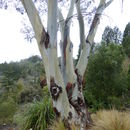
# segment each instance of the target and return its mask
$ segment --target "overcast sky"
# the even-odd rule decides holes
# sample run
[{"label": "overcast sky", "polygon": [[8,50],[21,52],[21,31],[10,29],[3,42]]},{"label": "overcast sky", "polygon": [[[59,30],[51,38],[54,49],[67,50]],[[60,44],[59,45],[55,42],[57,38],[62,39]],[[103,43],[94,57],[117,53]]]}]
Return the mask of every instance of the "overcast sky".
[{"label": "overcast sky", "polygon": [[[35,41],[34,39],[33,43],[29,43],[25,40],[24,39],[23,35],[20,31],[22,25],[21,20],[22,22],[22,17],[20,13],[19,13],[14,10],[0,10],[0,63],[14,61],[19,61],[22,59],[27,58],[33,55],[39,55],[39,52]],[[121,0],[114,0],[114,1],[105,11],[101,20],[95,40],[96,42],[100,42],[102,34],[106,25],[108,25],[112,27],[117,26],[123,32],[127,23],[130,22],[130,0],[124,0],[123,7],[122,9],[122,7]],[[74,28],[72,31],[74,32],[72,36],[72,41],[74,41],[74,43],[78,43],[79,41],[77,42],[78,33],[74,33],[77,32],[77,28]],[[79,44],[75,44],[74,47],[74,57],[76,57]]]}]

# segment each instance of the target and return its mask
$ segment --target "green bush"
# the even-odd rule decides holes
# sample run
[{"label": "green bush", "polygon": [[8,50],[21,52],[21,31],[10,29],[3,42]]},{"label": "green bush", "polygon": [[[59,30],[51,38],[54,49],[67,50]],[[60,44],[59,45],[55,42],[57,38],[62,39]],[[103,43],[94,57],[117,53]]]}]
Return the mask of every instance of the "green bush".
[{"label": "green bush", "polygon": [[14,100],[10,98],[11,99],[9,99],[6,101],[0,103],[0,124],[7,123],[8,124],[12,123],[13,117],[13,116],[15,113],[17,109],[17,105],[14,101]]},{"label": "green bush", "polygon": [[31,128],[35,130],[45,130],[48,126],[48,125],[52,123],[52,122],[55,117],[55,115],[52,107],[51,100],[47,98],[44,98],[44,100],[39,102],[35,102],[30,108],[25,115],[25,119],[24,123],[25,121],[24,128],[22,129],[27,130]]},{"label": "green bush", "polygon": [[124,55],[123,50],[121,45],[112,44],[107,45],[103,43],[95,50],[95,53],[90,55],[89,60],[89,61],[85,77],[86,81],[85,89],[84,91],[84,95],[86,102],[90,108],[92,108],[94,111],[103,108],[109,108],[112,106],[116,106],[114,107],[121,108],[122,106],[122,97],[127,94],[128,90],[127,81],[127,77],[126,73],[123,73],[123,71],[122,64],[124,59]]}]

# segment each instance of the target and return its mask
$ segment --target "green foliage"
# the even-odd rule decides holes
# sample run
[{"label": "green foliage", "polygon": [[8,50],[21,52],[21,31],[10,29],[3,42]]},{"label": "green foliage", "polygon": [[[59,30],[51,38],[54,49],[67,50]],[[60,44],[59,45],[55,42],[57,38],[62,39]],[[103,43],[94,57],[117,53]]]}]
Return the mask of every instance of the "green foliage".
[{"label": "green foliage", "polygon": [[41,59],[37,56],[33,56],[29,58],[21,61],[19,62],[12,62],[7,64],[7,63],[0,64],[0,124],[4,122],[7,123],[12,123],[12,121],[13,115],[14,115],[17,108],[17,107],[29,102],[33,102],[35,100],[41,100],[41,99],[43,96],[42,92],[42,88],[40,86],[40,76],[41,78],[44,74],[44,71],[43,66],[41,62]]},{"label": "green foliage", "polygon": [[31,128],[37,130],[45,130],[48,126],[49,125],[50,125],[55,117],[55,115],[52,107],[51,100],[47,98],[44,98],[44,100],[40,102],[36,102],[33,104],[25,115],[26,120],[25,118],[24,130],[27,130]]},{"label": "green foliage", "polygon": [[18,103],[24,103],[31,102],[35,100],[40,100],[43,95],[41,89],[39,88],[35,88],[31,86],[29,86],[23,89],[23,90],[19,92],[18,99]]},{"label": "green foliage", "polygon": [[[111,44],[107,45],[103,43],[102,42],[101,46],[97,47],[97,49],[94,54],[93,54],[90,56],[88,65],[86,73],[86,86],[84,92],[85,99],[88,105],[89,106],[95,110],[96,110],[103,107],[108,108],[111,106],[117,106],[118,108],[122,106],[121,99],[121,98],[127,91],[128,90],[127,85],[126,75],[122,72],[122,65],[124,58],[124,54],[121,45]],[[116,101],[120,103],[116,104],[115,103]]]},{"label": "green foliage", "polygon": [[11,123],[13,119],[13,115],[14,115],[17,109],[17,105],[12,98],[9,98],[9,99],[3,102],[0,102],[0,124],[9,123]]},{"label": "green foliage", "polygon": [[106,44],[114,43],[118,44],[121,43],[122,39],[122,34],[118,27],[114,27],[113,30],[111,27],[107,26],[104,31],[103,36],[102,34],[102,39],[105,43],[106,41]]},{"label": "green foliage", "polygon": [[125,52],[128,57],[130,57],[130,24],[129,22],[126,26],[124,31],[122,44]]}]

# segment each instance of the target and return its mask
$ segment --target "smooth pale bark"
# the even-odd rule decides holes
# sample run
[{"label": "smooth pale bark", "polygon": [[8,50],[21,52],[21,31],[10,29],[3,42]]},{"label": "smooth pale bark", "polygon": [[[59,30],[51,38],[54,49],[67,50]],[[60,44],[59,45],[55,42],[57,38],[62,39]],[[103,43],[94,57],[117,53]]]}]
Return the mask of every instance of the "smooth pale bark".
[{"label": "smooth pale bark", "polygon": [[49,75],[49,70],[47,66],[49,65],[48,61],[47,52],[45,48],[45,44],[41,42],[43,42],[46,40],[43,41],[43,39],[46,39],[47,35],[46,36],[46,32],[43,25],[42,24],[42,23],[37,10],[35,7],[33,2],[31,1],[33,0],[21,0],[22,3],[27,13],[29,19],[33,28],[35,34],[35,38],[36,38],[39,50],[42,57],[42,59],[43,61],[46,74],[47,78]]},{"label": "smooth pale bark", "polygon": [[[113,0],[111,0],[106,3],[106,0],[100,0],[100,2],[95,14],[94,18],[90,27],[90,29],[88,35],[86,39],[86,44],[84,44],[82,51],[81,49],[81,53],[79,59],[79,60],[76,67],[81,75],[84,75],[88,62],[88,60],[90,53],[91,47],[94,42],[94,40],[98,27],[98,26],[100,22],[100,20],[102,13],[106,7],[107,7],[111,4]],[[81,36],[82,34],[82,32],[84,31],[80,30]],[[83,25],[80,25],[80,29],[81,27]],[[79,24],[81,24],[80,21]]]},{"label": "smooth pale bark", "polygon": [[[64,121],[66,125],[67,122],[67,126],[69,130],[70,128],[70,123],[74,122],[76,126],[76,130],[83,130],[89,122],[88,118],[89,118],[86,112],[86,108],[82,91],[82,85],[83,77],[88,61],[88,57],[90,53],[91,47],[93,43],[96,32],[100,21],[101,15],[104,9],[108,6],[109,6],[112,1],[113,0],[111,0],[106,3],[106,0],[100,0],[100,3],[98,7],[89,31],[87,38],[85,40],[85,34],[83,17],[81,12],[80,5],[80,0],[71,0],[70,3],[70,8],[66,19],[64,19],[60,9],[57,9],[57,0],[48,0],[48,17],[47,32],[46,32],[36,9],[32,0],[21,0],[26,11],[33,28],[39,49],[40,52],[42,57],[45,69],[47,80],[48,90],[49,88],[50,92],[52,98],[54,110],[56,112],[57,116],[60,116]],[[80,44],[82,44],[80,57],[78,62],[76,68],[74,67],[73,58],[73,43],[71,42],[70,35],[71,18],[73,17],[74,5],[76,5],[76,9],[77,11],[79,24],[80,34]],[[61,50],[61,69],[59,66],[59,60],[57,54],[57,16],[58,14],[61,36],[61,40],[60,44]]]},{"label": "smooth pale bark", "polygon": [[[49,48],[47,49],[48,53],[49,61],[50,80],[51,81],[51,78],[54,78],[56,85],[57,85],[62,88],[62,91],[57,98],[57,100],[54,100],[53,95],[52,97],[53,101],[53,105],[61,115],[62,118],[66,118],[66,119],[68,118],[68,114],[70,111],[70,106],[68,100],[67,95],[64,84],[64,80],[63,80],[59,66],[59,63],[57,55],[57,0],[48,0],[48,28],[47,26],[48,33],[50,37]],[[59,90],[58,89],[57,87],[57,94]],[[52,87],[54,86],[51,86],[51,84],[50,82],[50,87]],[[51,94],[52,96],[52,91]]]},{"label": "smooth pale bark", "polygon": [[62,72],[64,78],[64,82],[66,86],[67,94],[68,92],[68,97],[70,104],[74,107],[75,111],[74,119],[77,125],[81,127],[79,128],[85,128],[87,120],[86,115],[86,108],[82,92],[82,85],[81,80],[83,79],[80,79],[80,75],[77,74],[77,70],[75,73],[75,70],[73,62],[73,45],[70,39],[69,35],[70,29],[71,19],[73,16],[73,12],[74,8],[75,0],[72,0],[71,2],[69,11],[66,19],[64,21],[64,19],[59,9],[59,14],[60,28],[62,37],[61,41],[60,45],[61,44],[62,60],[61,64]]},{"label": "smooth pale bark", "polygon": [[[67,95],[64,84],[62,76],[59,68],[59,64],[57,56],[57,50],[56,46],[57,42],[57,17],[56,19],[57,11],[57,2],[56,0],[52,1],[53,0],[48,1],[48,10],[49,8],[48,17],[48,31],[46,32],[43,26],[40,18],[32,0],[21,0],[26,11],[33,28],[39,49],[40,52],[43,60],[46,74],[47,80],[47,84],[50,91],[51,87],[51,81],[54,85],[54,83],[58,86],[56,89],[58,96],[57,100],[54,100],[53,98],[53,105],[57,114],[58,114],[63,118],[67,118],[70,111],[70,106],[68,100]],[[60,90],[61,88],[62,90],[62,91]],[[52,94],[51,91],[50,93]],[[48,40],[45,40],[46,39]],[[49,43],[46,43],[47,42]]]}]

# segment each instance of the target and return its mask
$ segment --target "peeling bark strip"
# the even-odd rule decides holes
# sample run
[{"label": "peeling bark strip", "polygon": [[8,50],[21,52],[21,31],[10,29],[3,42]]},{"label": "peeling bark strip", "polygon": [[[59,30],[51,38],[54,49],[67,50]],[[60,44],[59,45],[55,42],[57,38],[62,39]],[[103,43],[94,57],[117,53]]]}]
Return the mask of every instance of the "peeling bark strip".
[{"label": "peeling bark strip", "polygon": [[53,108],[53,109],[57,117],[60,117],[61,115],[60,111],[59,113],[56,107]]},{"label": "peeling bark strip", "polygon": [[83,79],[82,75],[79,74],[78,69],[77,70],[76,68],[75,73],[77,76],[78,88],[79,91],[81,92],[82,87],[83,83]]},{"label": "peeling bark strip", "polygon": [[65,66],[66,64],[66,52],[67,42],[67,38],[69,35],[69,31],[68,30],[69,28],[67,24],[68,21],[66,19],[65,23],[64,36],[63,46],[63,50],[64,62]]},{"label": "peeling bark strip", "polygon": [[82,112],[82,108],[83,110],[85,108],[85,104],[83,100],[81,99],[83,98],[78,97],[78,99],[74,101],[72,101],[72,99],[69,100],[71,105],[74,107],[78,114],[79,115],[81,116],[86,113]]},{"label": "peeling bark strip", "polygon": [[46,49],[48,48],[50,37],[48,33],[48,32],[45,31],[43,27],[43,29],[41,39],[40,44],[44,44]]},{"label": "peeling bark strip", "polygon": [[72,96],[75,85],[76,84],[73,84],[68,82],[66,88],[67,94],[69,99],[70,98],[72,97]]},{"label": "peeling bark strip", "polygon": [[60,94],[61,92],[62,94],[62,88],[55,83],[54,78],[55,77],[51,77],[50,80],[50,89],[51,95],[53,100],[57,100]]}]

